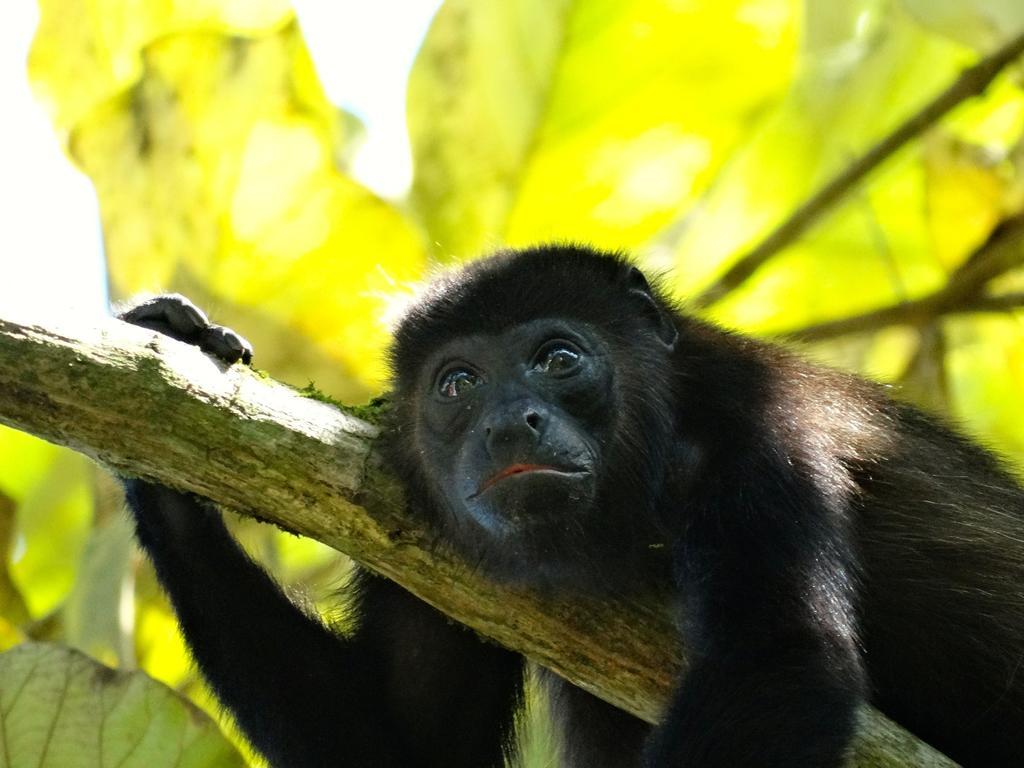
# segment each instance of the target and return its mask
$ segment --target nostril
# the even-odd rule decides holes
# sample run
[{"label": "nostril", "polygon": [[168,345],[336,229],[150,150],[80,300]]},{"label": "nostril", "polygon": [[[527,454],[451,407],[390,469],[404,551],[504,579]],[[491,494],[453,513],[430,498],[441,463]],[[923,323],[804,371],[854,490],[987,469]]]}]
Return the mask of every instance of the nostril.
[{"label": "nostril", "polygon": [[528,411],[526,414],[526,422],[530,428],[536,430],[540,423],[540,416],[534,411]]}]

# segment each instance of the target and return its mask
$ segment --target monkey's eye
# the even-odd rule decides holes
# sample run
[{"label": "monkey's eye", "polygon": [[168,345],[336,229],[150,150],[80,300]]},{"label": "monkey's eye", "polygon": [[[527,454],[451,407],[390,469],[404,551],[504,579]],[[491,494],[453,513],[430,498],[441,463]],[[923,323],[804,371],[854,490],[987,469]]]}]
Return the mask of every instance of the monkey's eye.
[{"label": "monkey's eye", "polygon": [[565,341],[555,341],[547,344],[540,349],[532,366],[532,370],[542,373],[554,375],[567,375],[575,371],[580,365],[582,352],[575,345]]},{"label": "monkey's eye", "polygon": [[482,383],[481,377],[469,370],[461,368],[447,370],[440,378],[438,384],[438,391],[441,396],[447,398],[457,398]]}]

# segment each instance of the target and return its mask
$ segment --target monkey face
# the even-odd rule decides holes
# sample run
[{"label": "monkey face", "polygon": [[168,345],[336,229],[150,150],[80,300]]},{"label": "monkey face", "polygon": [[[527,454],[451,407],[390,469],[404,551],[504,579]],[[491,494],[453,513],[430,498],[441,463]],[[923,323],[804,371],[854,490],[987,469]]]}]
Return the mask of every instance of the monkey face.
[{"label": "monkey face", "polygon": [[392,466],[406,481],[411,503],[442,542],[461,553],[471,565],[505,581],[601,589],[607,583],[620,592],[627,581],[654,581],[664,575],[663,515],[679,511],[662,509],[665,486],[690,469],[678,439],[680,364],[678,320],[630,262],[569,247],[511,253],[475,263],[437,283],[400,322],[390,354],[393,375],[392,426],[384,446]]},{"label": "monkey face", "polygon": [[583,324],[556,320],[536,320],[493,335],[474,335],[457,338],[442,346],[424,370],[417,420],[417,438],[425,468],[449,512],[460,523],[473,525],[485,536],[515,544],[522,536],[545,529],[578,527],[597,498],[602,438],[612,430],[613,373],[601,340]]}]

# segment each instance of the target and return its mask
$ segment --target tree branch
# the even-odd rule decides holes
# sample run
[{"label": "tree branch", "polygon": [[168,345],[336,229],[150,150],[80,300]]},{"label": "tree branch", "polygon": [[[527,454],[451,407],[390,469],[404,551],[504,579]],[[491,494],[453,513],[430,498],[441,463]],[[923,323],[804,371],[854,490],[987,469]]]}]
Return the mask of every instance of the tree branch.
[{"label": "tree branch", "polygon": [[[0,318],[0,422],[83,452],[114,469],[199,493],[231,508],[325,542],[394,580],[456,619],[649,721],[655,721],[683,664],[667,608],[655,603],[600,601],[578,596],[544,600],[523,591],[490,583],[429,539],[417,522],[406,515],[399,487],[383,469],[373,449],[379,429],[345,411],[312,399],[240,366],[226,368],[196,349],[151,332],[107,318],[89,327],[78,320],[36,322]],[[856,747],[856,766],[953,766],[950,762],[866,706]]]},{"label": "tree branch", "polygon": [[872,331],[893,325],[924,325],[943,315],[983,312],[1005,312],[1024,307],[1024,293],[1011,293],[989,297],[983,293],[990,280],[1024,263],[1024,215],[1018,215],[1000,223],[981,246],[951,275],[943,287],[927,296],[845,318],[826,321],[780,333],[781,337],[803,342],[822,341],[856,333]]},{"label": "tree branch", "polygon": [[889,157],[968,98],[981,94],[1006,66],[1024,53],[1024,31],[990,55],[964,71],[954,83],[818,190],[760,243],[737,261],[711,285],[695,298],[693,303],[698,308],[707,308],[740,286],[777,253],[794,242],[824,214],[843,198],[847,192]]}]

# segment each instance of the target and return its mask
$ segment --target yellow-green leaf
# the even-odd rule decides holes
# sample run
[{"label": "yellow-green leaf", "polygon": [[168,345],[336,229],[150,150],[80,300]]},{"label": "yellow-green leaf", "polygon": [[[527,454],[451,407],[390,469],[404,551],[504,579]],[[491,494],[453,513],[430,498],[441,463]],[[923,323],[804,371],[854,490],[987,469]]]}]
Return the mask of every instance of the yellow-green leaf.
[{"label": "yellow-green leaf", "polygon": [[[87,538],[93,505],[91,482],[91,463],[83,456],[22,433],[0,426],[0,463],[6,470],[0,480],[0,490],[16,504],[16,537],[8,569],[33,619],[39,619],[56,608],[69,592],[74,581],[77,561]],[[19,617],[7,616],[17,621]]]},{"label": "yellow-green leaf", "polygon": [[901,0],[907,9],[925,26],[951,38],[965,43],[985,52],[1024,29],[1024,4],[1017,0],[972,0],[968,3],[961,0]]},{"label": "yellow-green leaf", "polygon": [[40,20],[29,63],[37,93],[50,107],[59,130],[68,131],[101,102],[135,84],[143,68],[143,48],[152,41],[169,34],[198,29],[221,29],[239,34],[264,32],[281,26],[293,17],[289,0],[190,0],[183,2],[126,3],[122,0],[65,1],[61,0],[40,0]]},{"label": "yellow-green leaf", "polygon": [[64,641],[104,662],[114,664],[134,659],[125,641],[124,633],[131,628],[123,627],[123,603],[130,595],[133,530],[127,514],[119,514],[102,525],[94,526],[84,549],[77,571],[75,584],[64,607]]},{"label": "yellow-green leaf", "polygon": [[[732,260],[754,245],[817,189],[943,88],[959,73],[958,50],[949,42],[928,34],[903,13],[862,3],[866,17],[851,12],[850,4],[814,3],[819,18],[806,41],[802,73],[791,93],[717,181],[679,243],[674,278],[681,293],[693,293]],[[839,207],[820,218],[808,233],[715,309],[719,319],[748,328],[786,328],[813,320],[839,316],[937,288],[946,274],[933,252],[925,217],[925,181],[918,148],[913,145],[893,157],[858,188],[850,190]]]},{"label": "yellow-green leaf", "polygon": [[416,165],[413,200],[440,255],[470,255],[497,243],[521,244],[542,239],[579,239],[611,247],[641,244],[700,195],[735,144],[761,112],[782,94],[793,68],[799,4],[785,0],[725,0],[713,3],[660,0],[517,0],[505,3],[476,3],[471,0],[448,0],[438,14],[410,76],[409,123]]},{"label": "yellow-green leaf", "polygon": [[959,265],[972,250],[983,242],[1001,218],[1005,189],[1005,180],[1000,172],[998,156],[979,147],[966,144],[944,134],[934,133],[925,144],[924,159],[927,188],[927,221],[932,237],[934,251],[939,261],[949,270]]},{"label": "yellow-green leaf", "polygon": [[100,665],[79,652],[56,645],[24,644],[0,655],[0,768],[79,768],[240,768],[245,764],[208,717],[164,685],[153,681],[141,672],[120,672]]}]

